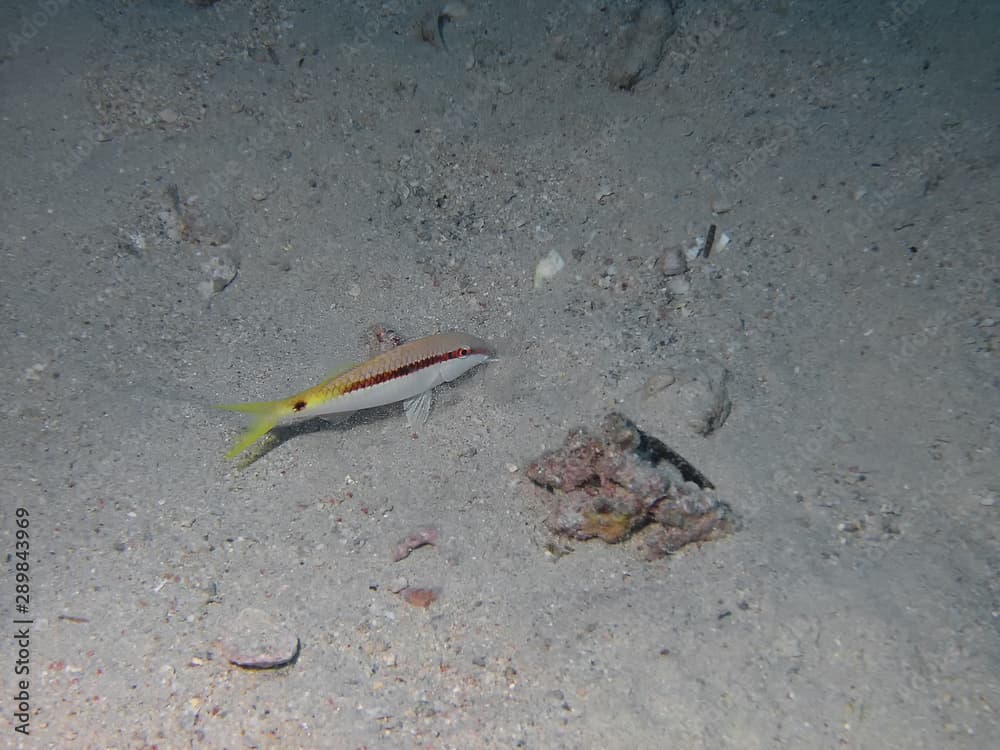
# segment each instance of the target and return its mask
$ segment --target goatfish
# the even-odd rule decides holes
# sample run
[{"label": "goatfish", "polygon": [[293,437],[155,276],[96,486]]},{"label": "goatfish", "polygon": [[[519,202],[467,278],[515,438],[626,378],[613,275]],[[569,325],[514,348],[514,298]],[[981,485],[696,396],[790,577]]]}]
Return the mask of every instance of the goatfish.
[{"label": "goatfish", "polygon": [[274,401],[222,404],[215,408],[246,413],[254,416],[255,420],[226,455],[228,459],[235,458],[276,427],[314,417],[337,414],[345,417],[358,410],[382,406],[402,401],[407,420],[411,427],[425,423],[430,410],[432,389],[440,384],[454,380],[469,370],[493,358],[494,350],[487,342],[463,333],[451,332],[431,336],[403,344],[375,356],[364,362],[335,371],[322,382],[296,394]]}]

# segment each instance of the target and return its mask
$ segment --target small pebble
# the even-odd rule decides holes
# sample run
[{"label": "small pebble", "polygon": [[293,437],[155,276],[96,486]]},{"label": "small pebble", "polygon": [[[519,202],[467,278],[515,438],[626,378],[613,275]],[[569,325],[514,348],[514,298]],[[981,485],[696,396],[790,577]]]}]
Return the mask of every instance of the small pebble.
[{"label": "small pebble", "polygon": [[555,250],[552,250],[538,262],[534,274],[534,279],[533,283],[535,288],[539,288],[544,281],[550,279],[559,273],[565,266],[565,262],[561,255]]},{"label": "small pebble", "polygon": [[41,375],[46,368],[46,364],[42,363],[37,363],[24,370],[24,379],[27,381],[37,381],[41,380]]},{"label": "small pebble", "polygon": [[202,264],[202,271],[208,275],[208,279],[200,283],[198,287],[203,297],[207,298],[223,290],[234,281],[238,273],[238,263],[231,258],[223,256],[212,256],[208,261]]},{"label": "small pebble", "polygon": [[437,593],[435,590],[426,588],[406,588],[401,593],[405,601],[412,606],[423,608],[429,607],[437,598]]},{"label": "small pebble", "polygon": [[682,277],[671,277],[667,283],[667,287],[670,293],[677,295],[683,295],[688,293],[690,289],[690,282],[686,279]]}]

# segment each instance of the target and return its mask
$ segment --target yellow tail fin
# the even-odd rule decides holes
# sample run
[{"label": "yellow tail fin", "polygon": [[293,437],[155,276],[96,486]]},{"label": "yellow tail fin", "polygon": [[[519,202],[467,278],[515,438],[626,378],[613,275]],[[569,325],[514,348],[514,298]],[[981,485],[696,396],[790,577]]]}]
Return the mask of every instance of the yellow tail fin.
[{"label": "yellow tail fin", "polygon": [[270,401],[268,402],[256,402],[216,405],[215,408],[246,413],[254,415],[255,419],[251,427],[242,433],[238,441],[226,454],[227,459],[234,458],[251,446],[258,440],[269,432],[278,424],[283,412],[284,401]]}]

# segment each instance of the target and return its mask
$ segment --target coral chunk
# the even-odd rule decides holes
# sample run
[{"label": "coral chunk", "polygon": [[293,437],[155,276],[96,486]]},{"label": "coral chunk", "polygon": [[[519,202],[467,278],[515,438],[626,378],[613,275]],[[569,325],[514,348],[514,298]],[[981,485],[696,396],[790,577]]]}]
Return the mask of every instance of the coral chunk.
[{"label": "coral chunk", "polygon": [[647,558],[656,558],[672,553],[687,544],[712,539],[732,527],[732,513],[728,505],[718,500],[712,483],[686,460],[659,440],[643,432],[629,419],[618,413],[610,413],[599,430],[591,431],[582,428],[571,431],[562,447],[546,453],[530,464],[526,472],[550,510],[546,524],[553,533],[581,540],[599,538],[608,543],[619,543],[642,531]]}]

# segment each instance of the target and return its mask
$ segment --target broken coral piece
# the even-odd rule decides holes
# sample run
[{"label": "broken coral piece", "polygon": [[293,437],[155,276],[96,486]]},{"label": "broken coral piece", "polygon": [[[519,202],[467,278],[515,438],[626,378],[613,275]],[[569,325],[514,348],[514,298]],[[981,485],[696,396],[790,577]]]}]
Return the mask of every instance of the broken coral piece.
[{"label": "broken coral piece", "polygon": [[395,562],[399,562],[409,556],[412,551],[426,545],[437,545],[440,535],[437,529],[428,527],[414,531],[403,539],[393,548],[392,559]]},{"label": "broken coral piece", "polygon": [[647,554],[650,559],[666,556],[689,543],[705,541],[729,530],[732,524],[732,510],[715,496],[713,484],[686,460],[659,440],[643,432],[630,420],[618,413],[610,413],[598,432],[581,428],[571,431],[562,447],[544,454],[528,467],[526,474],[539,489],[550,511],[546,524],[553,533],[581,540],[599,538],[608,543],[620,543],[642,530]]}]

